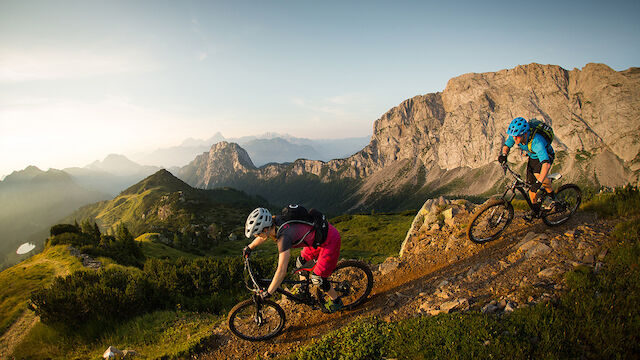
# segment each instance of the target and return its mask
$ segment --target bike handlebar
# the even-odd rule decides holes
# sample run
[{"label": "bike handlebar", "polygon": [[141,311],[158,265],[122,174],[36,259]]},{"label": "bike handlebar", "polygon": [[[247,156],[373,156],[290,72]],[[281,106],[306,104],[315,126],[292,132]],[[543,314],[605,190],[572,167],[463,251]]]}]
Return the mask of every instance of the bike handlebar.
[{"label": "bike handlebar", "polygon": [[509,165],[505,162],[506,163],[501,164],[506,176],[507,171],[508,172],[517,180],[523,183],[528,186],[531,186],[531,184],[530,184],[523,179],[522,178],[519,174],[512,170]]}]

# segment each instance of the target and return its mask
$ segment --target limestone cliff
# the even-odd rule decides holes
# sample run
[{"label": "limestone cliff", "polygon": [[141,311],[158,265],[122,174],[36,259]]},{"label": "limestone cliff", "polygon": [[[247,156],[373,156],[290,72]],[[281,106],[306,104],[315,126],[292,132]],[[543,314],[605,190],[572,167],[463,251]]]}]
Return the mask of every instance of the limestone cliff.
[{"label": "limestone cliff", "polygon": [[[261,194],[271,201],[296,201],[292,193],[304,200],[307,193],[324,194],[327,187],[345,187],[341,197],[330,199],[323,197],[320,206],[328,206],[336,210],[395,209],[422,203],[425,196],[446,194],[459,195],[488,194],[501,176],[495,160],[508,124],[516,116],[541,119],[553,126],[556,137],[553,145],[558,155],[553,171],[562,171],[568,180],[587,184],[613,186],[637,181],[640,164],[640,143],[636,137],[640,132],[640,67],[618,72],[602,64],[588,64],[582,69],[566,70],[558,66],[534,63],[496,72],[467,74],[451,79],[443,92],[416,96],[391,109],[374,123],[374,132],[369,145],[351,157],[327,162],[302,160],[286,164],[269,164],[258,169],[254,167],[245,151],[235,144],[220,143],[196,159],[181,171],[182,178],[197,187],[235,186],[247,191]],[[510,161],[520,162],[525,158],[513,150]],[[306,187],[306,192],[284,188],[292,185]]]}]

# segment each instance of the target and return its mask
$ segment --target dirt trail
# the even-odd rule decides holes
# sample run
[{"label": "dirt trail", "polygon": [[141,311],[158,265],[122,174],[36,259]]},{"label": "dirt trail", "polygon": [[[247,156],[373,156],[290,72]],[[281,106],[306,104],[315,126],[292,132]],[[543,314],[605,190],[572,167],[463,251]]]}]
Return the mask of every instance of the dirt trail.
[{"label": "dirt trail", "polygon": [[[458,301],[462,303],[460,311],[471,309],[479,310],[491,300],[501,301],[518,306],[528,306],[522,298],[527,296],[529,303],[547,300],[562,290],[562,274],[582,262],[584,256],[598,253],[601,245],[607,241],[606,233],[611,229],[612,224],[598,220],[595,215],[588,213],[577,213],[575,217],[562,226],[550,228],[540,222],[526,223],[517,215],[513,223],[501,238],[487,244],[477,245],[460,236],[460,229],[418,235],[416,240],[432,244],[428,246],[418,246],[402,259],[398,268],[384,275],[378,271],[374,273],[374,288],[368,301],[353,311],[330,314],[325,314],[301,305],[286,305],[287,323],[284,332],[278,337],[270,341],[254,343],[237,339],[224,327],[213,330],[216,334],[207,353],[199,354],[198,359],[241,359],[254,358],[259,355],[265,358],[282,356],[297,351],[303,346],[329,332],[345,326],[362,316],[377,316],[387,321],[392,321],[442,311],[443,304],[448,301]],[[553,250],[545,256],[532,256],[523,250],[522,239],[529,237],[536,244]],[[445,250],[443,245],[453,238],[458,243],[457,248]],[[556,273],[548,276],[541,275],[541,270],[556,269]],[[581,247],[585,248],[578,253],[573,250]],[[462,218],[459,223],[464,223],[467,218]]]}]

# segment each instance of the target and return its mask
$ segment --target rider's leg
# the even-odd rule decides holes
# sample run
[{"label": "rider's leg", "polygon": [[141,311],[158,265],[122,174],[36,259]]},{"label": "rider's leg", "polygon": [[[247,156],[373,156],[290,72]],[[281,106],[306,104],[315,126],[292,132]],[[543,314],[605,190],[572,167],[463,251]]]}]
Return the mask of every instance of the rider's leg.
[{"label": "rider's leg", "polygon": [[[329,225],[329,229],[326,240],[321,246],[316,249],[318,251],[317,256],[317,263],[313,271],[312,277],[314,276],[322,278],[326,281],[336,268],[340,253],[341,239],[339,232],[331,225]],[[337,299],[339,295],[327,281],[325,286],[328,288],[323,289],[333,300]]]},{"label": "rider's leg", "polygon": [[312,272],[311,276],[310,276],[313,284],[319,286],[322,291],[329,295],[329,296],[332,300],[336,300],[339,296],[339,295],[331,285],[326,277],[322,277]]}]

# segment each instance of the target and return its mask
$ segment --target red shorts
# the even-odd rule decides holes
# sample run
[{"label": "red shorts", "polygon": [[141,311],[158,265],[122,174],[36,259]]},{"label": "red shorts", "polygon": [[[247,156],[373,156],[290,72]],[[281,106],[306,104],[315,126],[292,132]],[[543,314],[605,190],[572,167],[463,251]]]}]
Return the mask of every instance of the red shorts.
[{"label": "red shorts", "polygon": [[341,239],[339,232],[331,224],[329,226],[327,238],[323,244],[316,249],[312,247],[304,247],[300,255],[307,261],[314,259],[318,261],[313,269],[313,273],[324,278],[329,277],[335,269],[340,255]]}]

